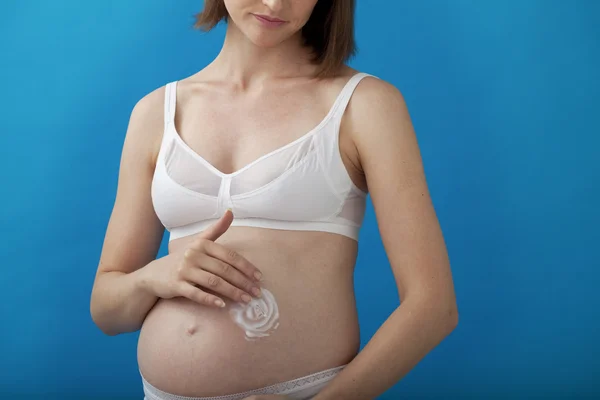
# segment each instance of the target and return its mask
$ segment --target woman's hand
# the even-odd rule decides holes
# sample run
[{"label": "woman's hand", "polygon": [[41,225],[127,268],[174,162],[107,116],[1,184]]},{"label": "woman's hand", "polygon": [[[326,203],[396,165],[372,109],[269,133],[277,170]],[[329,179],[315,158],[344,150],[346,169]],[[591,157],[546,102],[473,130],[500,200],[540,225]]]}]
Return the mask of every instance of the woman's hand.
[{"label": "woman's hand", "polygon": [[286,396],[280,395],[255,395],[242,399],[245,400],[290,400],[290,398]]},{"label": "woman's hand", "polygon": [[261,274],[257,268],[239,254],[215,242],[229,227],[233,219],[233,214],[229,210],[217,222],[206,230],[196,235],[184,249],[161,258],[144,267],[143,286],[157,297],[166,299],[181,296],[204,305],[222,307],[226,306],[221,298],[205,291],[206,290],[219,294],[237,302],[251,302],[251,295],[260,296],[259,282]]}]

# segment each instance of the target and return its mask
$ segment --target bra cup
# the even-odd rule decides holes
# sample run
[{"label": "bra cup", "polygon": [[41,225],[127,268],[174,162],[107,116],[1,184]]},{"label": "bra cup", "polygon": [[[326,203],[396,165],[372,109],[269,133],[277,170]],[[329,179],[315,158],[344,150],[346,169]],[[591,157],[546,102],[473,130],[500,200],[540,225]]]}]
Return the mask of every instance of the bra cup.
[{"label": "bra cup", "polygon": [[311,156],[310,160],[277,181],[270,184],[266,189],[240,196],[232,196],[233,211],[238,218],[256,218],[286,221],[324,221],[339,211],[341,204],[340,200],[332,190],[326,178],[320,170],[317,157]]},{"label": "bra cup", "polygon": [[[332,189],[327,176],[323,173],[318,152],[314,152],[268,184],[253,191],[230,197],[234,220],[249,219],[258,219],[297,222],[313,221],[318,222],[328,221],[340,212],[343,203]],[[169,231],[180,227],[191,226],[198,223],[219,218],[223,208],[224,201],[218,197],[199,193],[180,185],[169,176],[163,164],[158,164],[152,184],[152,199],[155,211],[158,217]]]},{"label": "bra cup", "polygon": [[157,216],[162,222],[165,228],[169,229],[198,221],[216,218],[218,213],[218,198],[202,195],[183,188],[169,178],[164,171],[157,169],[152,184],[152,201]]}]

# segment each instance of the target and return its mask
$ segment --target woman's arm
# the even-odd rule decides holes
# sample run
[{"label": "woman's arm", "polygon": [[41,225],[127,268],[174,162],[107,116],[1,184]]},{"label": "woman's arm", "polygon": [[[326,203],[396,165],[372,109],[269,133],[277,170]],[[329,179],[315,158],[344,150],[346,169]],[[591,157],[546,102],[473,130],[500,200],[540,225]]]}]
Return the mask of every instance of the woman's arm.
[{"label": "woman's arm", "polygon": [[132,111],[122,151],[116,197],[108,225],[91,295],[90,308],[91,316],[96,325],[105,333],[111,335],[135,331],[139,329],[146,315],[158,299],[143,288],[142,267],[154,262],[163,236],[164,230],[154,211],[151,201],[151,184],[156,157],[162,136],[163,126],[163,110],[164,88],[160,88],[147,95],[136,104]]},{"label": "woman's arm", "polygon": [[430,198],[418,145],[409,114],[402,95],[395,87],[381,80],[366,78],[358,87],[348,108],[342,127],[353,138],[372,199],[382,240],[397,283],[401,304],[390,316],[356,358],[317,396],[314,400],[343,399],[347,400],[374,399],[403,378],[421,359],[444,339],[457,326],[458,314],[449,261],[443,236]]}]

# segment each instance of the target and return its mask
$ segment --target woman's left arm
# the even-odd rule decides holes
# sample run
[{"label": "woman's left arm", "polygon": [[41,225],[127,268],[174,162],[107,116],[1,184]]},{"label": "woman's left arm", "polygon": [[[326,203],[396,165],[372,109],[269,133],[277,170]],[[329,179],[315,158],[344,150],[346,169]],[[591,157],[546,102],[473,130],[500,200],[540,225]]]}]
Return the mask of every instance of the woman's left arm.
[{"label": "woman's left arm", "polygon": [[381,236],[398,288],[401,304],[389,317],[363,349],[313,400],[341,399],[348,400],[374,399],[390,388],[402,378],[457,326],[458,314],[449,260],[442,232],[429,193],[415,132],[402,94],[392,84],[373,78],[365,78],[357,88],[346,114],[342,127],[353,139],[372,200]]}]

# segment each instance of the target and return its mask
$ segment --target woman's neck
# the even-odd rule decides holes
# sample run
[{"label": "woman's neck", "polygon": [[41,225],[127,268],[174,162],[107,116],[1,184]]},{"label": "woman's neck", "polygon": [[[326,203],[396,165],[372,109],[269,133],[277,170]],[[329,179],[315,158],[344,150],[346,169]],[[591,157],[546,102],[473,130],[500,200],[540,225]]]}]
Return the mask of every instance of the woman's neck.
[{"label": "woman's neck", "polygon": [[266,48],[257,46],[248,39],[231,21],[227,27],[226,35],[222,49],[211,65],[218,74],[242,90],[255,84],[259,85],[267,79],[304,76],[312,74],[316,68],[310,61],[311,55],[309,49],[302,45],[302,38],[300,32],[294,36],[274,47]]}]

